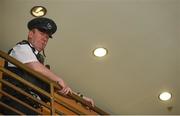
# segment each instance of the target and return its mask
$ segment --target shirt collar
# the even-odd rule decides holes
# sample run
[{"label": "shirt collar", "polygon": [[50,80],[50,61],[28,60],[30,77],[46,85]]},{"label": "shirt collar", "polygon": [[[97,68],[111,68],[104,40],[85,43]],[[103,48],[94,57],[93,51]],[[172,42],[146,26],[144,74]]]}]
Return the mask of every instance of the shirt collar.
[{"label": "shirt collar", "polygon": [[29,41],[30,46],[34,48],[35,49],[34,53],[37,55],[39,53],[38,50],[37,51]]}]

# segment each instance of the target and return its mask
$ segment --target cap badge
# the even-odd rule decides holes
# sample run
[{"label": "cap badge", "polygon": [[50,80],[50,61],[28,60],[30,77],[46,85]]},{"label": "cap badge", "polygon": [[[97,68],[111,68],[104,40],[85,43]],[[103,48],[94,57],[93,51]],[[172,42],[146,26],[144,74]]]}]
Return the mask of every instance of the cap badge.
[{"label": "cap badge", "polygon": [[49,23],[47,23],[47,27],[48,29],[52,29],[52,25]]}]

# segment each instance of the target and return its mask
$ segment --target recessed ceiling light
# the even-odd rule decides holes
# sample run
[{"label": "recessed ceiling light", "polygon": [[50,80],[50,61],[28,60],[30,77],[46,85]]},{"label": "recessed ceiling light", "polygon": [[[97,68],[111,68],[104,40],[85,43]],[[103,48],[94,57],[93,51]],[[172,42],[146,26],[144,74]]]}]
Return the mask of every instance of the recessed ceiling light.
[{"label": "recessed ceiling light", "polygon": [[45,7],[41,6],[35,6],[31,9],[30,13],[31,11],[31,13],[34,17],[38,17],[46,15],[47,11]]},{"label": "recessed ceiling light", "polygon": [[170,100],[172,96],[171,93],[167,92],[164,92],[159,95],[160,100],[165,101]]},{"label": "recessed ceiling light", "polygon": [[107,54],[107,50],[104,48],[96,48],[94,51],[94,55],[98,57],[102,57],[106,55]]}]

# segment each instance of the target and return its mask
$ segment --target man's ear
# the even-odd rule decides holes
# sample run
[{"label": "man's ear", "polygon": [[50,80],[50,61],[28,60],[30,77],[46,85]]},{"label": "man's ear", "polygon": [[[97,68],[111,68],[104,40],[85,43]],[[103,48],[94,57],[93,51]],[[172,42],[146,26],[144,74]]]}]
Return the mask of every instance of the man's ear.
[{"label": "man's ear", "polygon": [[31,29],[28,34],[28,38],[32,38],[33,36],[33,31]]}]

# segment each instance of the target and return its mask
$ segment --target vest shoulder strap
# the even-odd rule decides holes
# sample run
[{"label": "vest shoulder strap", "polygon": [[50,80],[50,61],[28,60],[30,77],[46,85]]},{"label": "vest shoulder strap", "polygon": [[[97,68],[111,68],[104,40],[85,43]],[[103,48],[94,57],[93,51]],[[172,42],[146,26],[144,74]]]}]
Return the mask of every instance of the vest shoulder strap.
[{"label": "vest shoulder strap", "polygon": [[[16,45],[21,44],[19,45],[28,44],[29,45],[32,51],[39,61],[40,63],[44,64],[44,58],[40,53],[36,54],[35,51],[36,51],[34,47],[33,48],[27,40],[22,40],[22,41],[17,43]],[[9,55],[13,49],[13,48],[9,50],[8,53]],[[5,62],[5,66],[8,67],[8,62]]]}]

